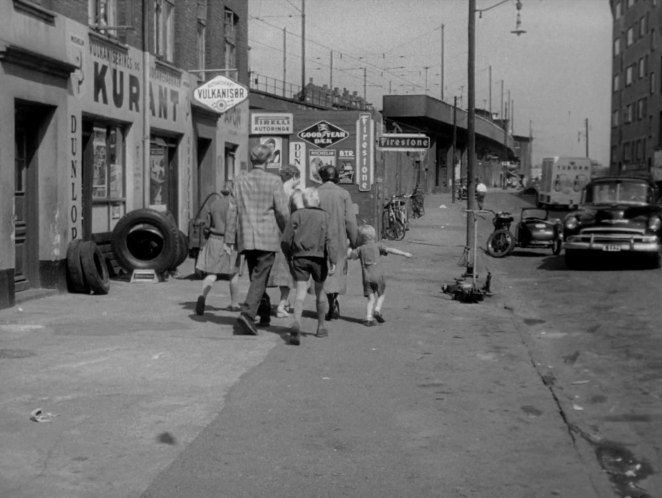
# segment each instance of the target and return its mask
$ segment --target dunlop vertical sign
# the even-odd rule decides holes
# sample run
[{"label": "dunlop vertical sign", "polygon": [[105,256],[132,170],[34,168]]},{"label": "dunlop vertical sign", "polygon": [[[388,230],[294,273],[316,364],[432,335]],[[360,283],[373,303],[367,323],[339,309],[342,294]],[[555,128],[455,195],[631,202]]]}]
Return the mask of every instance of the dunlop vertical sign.
[{"label": "dunlop vertical sign", "polygon": [[374,126],[370,113],[360,113],[356,124],[357,146],[357,183],[360,191],[370,191],[373,182],[374,168],[374,148],[373,144],[374,130]]}]

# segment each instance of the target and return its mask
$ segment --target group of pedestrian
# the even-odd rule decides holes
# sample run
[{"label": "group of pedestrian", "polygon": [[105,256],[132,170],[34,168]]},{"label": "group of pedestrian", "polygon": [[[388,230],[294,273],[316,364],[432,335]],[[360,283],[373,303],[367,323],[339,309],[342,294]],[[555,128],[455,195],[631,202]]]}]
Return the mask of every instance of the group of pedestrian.
[{"label": "group of pedestrian", "polygon": [[[265,306],[270,310],[267,287],[278,287],[281,294],[275,315],[281,319],[292,315],[289,337],[290,344],[300,345],[302,315],[307,294],[314,291],[317,319],[316,337],[328,337],[326,322],[340,318],[339,296],[347,292],[348,259],[359,259],[362,268],[364,295],[368,299],[365,325],[372,326],[385,321],[381,312],[385,295],[385,281],[379,260],[380,255],[395,254],[411,257],[409,253],[378,244],[375,229],[369,225],[358,226],[349,192],[338,185],[338,172],[334,166],[323,166],[318,172],[322,184],[317,188],[300,188],[300,171],[294,166],[282,167],[279,176],[265,171],[273,150],[265,145],[258,145],[250,151],[251,170],[237,177],[232,185],[227,183],[220,198],[211,205],[212,225],[209,238],[198,259],[196,268],[207,273],[194,311],[201,316],[204,312],[205,302],[211,288],[219,276],[229,280],[231,303],[228,309],[240,312],[234,328],[237,333],[257,335],[256,321],[259,316],[260,324],[269,325],[269,320],[262,310]],[[243,260],[248,268],[249,286],[244,303],[238,304],[237,280]],[[294,293],[293,307],[289,306],[292,289]]]}]

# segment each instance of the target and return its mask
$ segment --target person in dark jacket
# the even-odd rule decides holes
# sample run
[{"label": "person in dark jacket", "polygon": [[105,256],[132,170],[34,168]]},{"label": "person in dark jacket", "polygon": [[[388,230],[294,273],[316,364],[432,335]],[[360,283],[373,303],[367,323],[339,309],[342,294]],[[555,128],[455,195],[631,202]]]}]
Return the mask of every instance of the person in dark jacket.
[{"label": "person in dark jacket", "polygon": [[317,189],[307,188],[302,193],[304,207],[295,211],[291,216],[286,226],[281,239],[281,247],[290,264],[295,281],[296,289],[296,295],[294,305],[294,319],[290,331],[290,344],[299,345],[302,314],[309,281],[312,276],[316,298],[316,307],[318,322],[316,336],[321,337],[328,337],[328,331],[325,325],[325,317],[328,310],[327,299],[323,289],[327,275],[335,273],[338,254],[337,240],[330,236],[329,228],[330,222],[328,213],[319,207],[320,203]]}]

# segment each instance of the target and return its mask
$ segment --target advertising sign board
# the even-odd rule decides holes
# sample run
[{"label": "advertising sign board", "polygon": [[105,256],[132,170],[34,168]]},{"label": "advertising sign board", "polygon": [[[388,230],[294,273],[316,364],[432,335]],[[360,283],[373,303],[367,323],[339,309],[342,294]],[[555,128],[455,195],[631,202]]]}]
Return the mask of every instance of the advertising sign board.
[{"label": "advertising sign board", "polygon": [[226,77],[219,75],[194,90],[193,94],[196,101],[219,113],[225,112],[248,98],[249,92],[247,88],[240,84]]}]

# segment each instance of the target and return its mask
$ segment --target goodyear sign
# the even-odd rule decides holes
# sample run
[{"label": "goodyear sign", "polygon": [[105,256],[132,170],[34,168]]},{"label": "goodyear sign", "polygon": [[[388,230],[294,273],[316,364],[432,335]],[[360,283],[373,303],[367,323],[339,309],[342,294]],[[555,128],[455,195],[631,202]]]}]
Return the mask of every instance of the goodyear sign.
[{"label": "goodyear sign", "polygon": [[321,148],[326,148],[339,142],[349,137],[349,132],[346,131],[326,121],[320,121],[301,131],[297,134],[299,138],[311,144]]},{"label": "goodyear sign", "polygon": [[378,146],[381,150],[388,151],[424,152],[430,148],[430,137],[423,134],[406,134],[398,133],[396,134],[384,134],[379,137]]}]

